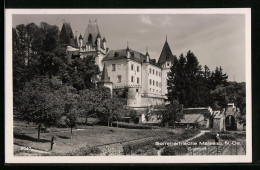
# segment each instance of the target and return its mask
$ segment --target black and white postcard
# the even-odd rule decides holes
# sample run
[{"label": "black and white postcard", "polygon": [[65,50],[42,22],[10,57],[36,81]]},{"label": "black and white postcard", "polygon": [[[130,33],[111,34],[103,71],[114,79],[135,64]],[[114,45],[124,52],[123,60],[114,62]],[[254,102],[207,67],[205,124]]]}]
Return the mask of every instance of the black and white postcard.
[{"label": "black and white postcard", "polygon": [[251,10],[247,8],[218,9],[6,9],[5,22],[5,149],[6,163],[231,163],[252,162],[251,51]]}]

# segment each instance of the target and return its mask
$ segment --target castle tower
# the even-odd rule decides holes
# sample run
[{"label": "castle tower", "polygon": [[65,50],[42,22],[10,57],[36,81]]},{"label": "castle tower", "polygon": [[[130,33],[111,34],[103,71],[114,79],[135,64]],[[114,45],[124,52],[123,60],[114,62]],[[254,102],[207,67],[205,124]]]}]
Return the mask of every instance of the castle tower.
[{"label": "castle tower", "polygon": [[90,55],[95,57],[95,64],[98,65],[98,66],[101,72],[103,69],[103,65],[102,61],[106,54],[107,54],[106,45],[106,41],[103,37],[103,41],[97,22],[97,20],[93,21],[88,20],[90,21],[89,22],[83,38],[81,43],[82,47],[80,51],[81,57],[85,57],[90,56]]},{"label": "castle tower", "polygon": [[104,64],[102,73],[101,78],[101,80],[97,83],[98,87],[108,87],[110,89],[111,93],[111,97],[112,97],[113,89],[113,84],[109,79],[108,73],[107,70],[106,65]]},{"label": "castle tower", "polygon": [[167,41],[167,37],[166,35],[166,40],[165,42],[159,58],[158,63],[162,68],[162,95],[164,95],[168,93],[167,88],[167,77],[169,71],[170,73],[170,69],[173,64],[174,60],[177,57],[173,55],[169,45]]},{"label": "castle tower", "polygon": [[75,48],[75,42],[74,37],[70,23],[64,22],[59,36],[59,43],[66,46],[74,46]]}]

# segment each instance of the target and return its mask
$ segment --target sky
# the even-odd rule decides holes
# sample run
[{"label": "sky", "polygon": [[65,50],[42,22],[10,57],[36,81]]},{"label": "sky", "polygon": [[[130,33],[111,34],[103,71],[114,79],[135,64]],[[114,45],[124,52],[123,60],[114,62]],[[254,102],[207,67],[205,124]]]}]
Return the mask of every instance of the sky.
[{"label": "sky", "polygon": [[75,36],[76,30],[79,37],[80,32],[83,37],[90,19],[92,21],[97,20],[101,36],[106,38],[107,42],[107,46],[110,50],[123,49],[127,47],[127,41],[131,49],[145,54],[147,46],[151,58],[158,60],[167,36],[167,40],[171,49],[173,54],[179,57],[182,52],[185,56],[190,49],[193,52],[202,66],[207,65],[212,72],[218,66],[222,67],[224,73],[227,73],[230,81],[245,82],[245,58],[246,54],[245,47],[245,15],[241,14],[97,14],[70,14],[66,15],[48,14],[39,14],[21,15],[15,14],[12,21],[14,27],[20,24],[27,24],[33,22],[38,25],[42,22],[46,22],[52,25],[57,25],[60,30],[64,21],[70,23]]}]

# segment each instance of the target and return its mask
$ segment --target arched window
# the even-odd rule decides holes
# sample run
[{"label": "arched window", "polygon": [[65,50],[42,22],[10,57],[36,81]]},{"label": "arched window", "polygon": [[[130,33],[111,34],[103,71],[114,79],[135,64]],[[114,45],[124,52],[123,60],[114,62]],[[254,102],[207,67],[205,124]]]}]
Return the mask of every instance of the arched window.
[{"label": "arched window", "polygon": [[155,81],[153,79],[153,87],[155,85]]},{"label": "arched window", "polygon": [[158,81],[156,81],[156,85],[158,88]]},{"label": "arched window", "polygon": [[158,71],[156,71],[156,76],[158,76]]},{"label": "arched window", "polygon": [[134,82],[134,76],[131,76],[131,82]]},{"label": "arched window", "polygon": [[134,70],[134,65],[132,63],[131,68],[131,70]]},{"label": "arched window", "polygon": [[139,84],[139,77],[137,77],[137,84]]},{"label": "arched window", "polygon": [[150,67],[149,72],[151,75],[151,69]]},{"label": "arched window", "polygon": [[137,72],[139,72],[139,66],[137,66]]},{"label": "arched window", "polygon": [[150,86],[152,84],[152,80],[150,78]]}]

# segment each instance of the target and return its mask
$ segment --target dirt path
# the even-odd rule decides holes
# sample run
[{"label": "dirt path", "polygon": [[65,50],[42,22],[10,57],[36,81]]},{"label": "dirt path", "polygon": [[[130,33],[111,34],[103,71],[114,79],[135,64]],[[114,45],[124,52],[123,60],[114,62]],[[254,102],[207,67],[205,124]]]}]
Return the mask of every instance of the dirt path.
[{"label": "dirt path", "polygon": [[[204,130],[203,129],[200,133],[188,139],[182,141],[180,141],[184,143],[192,140],[198,137],[203,135],[208,132],[209,132],[211,131]],[[165,147],[161,148],[160,148],[157,153],[158,156],[161,156],[161,154]]]}]

